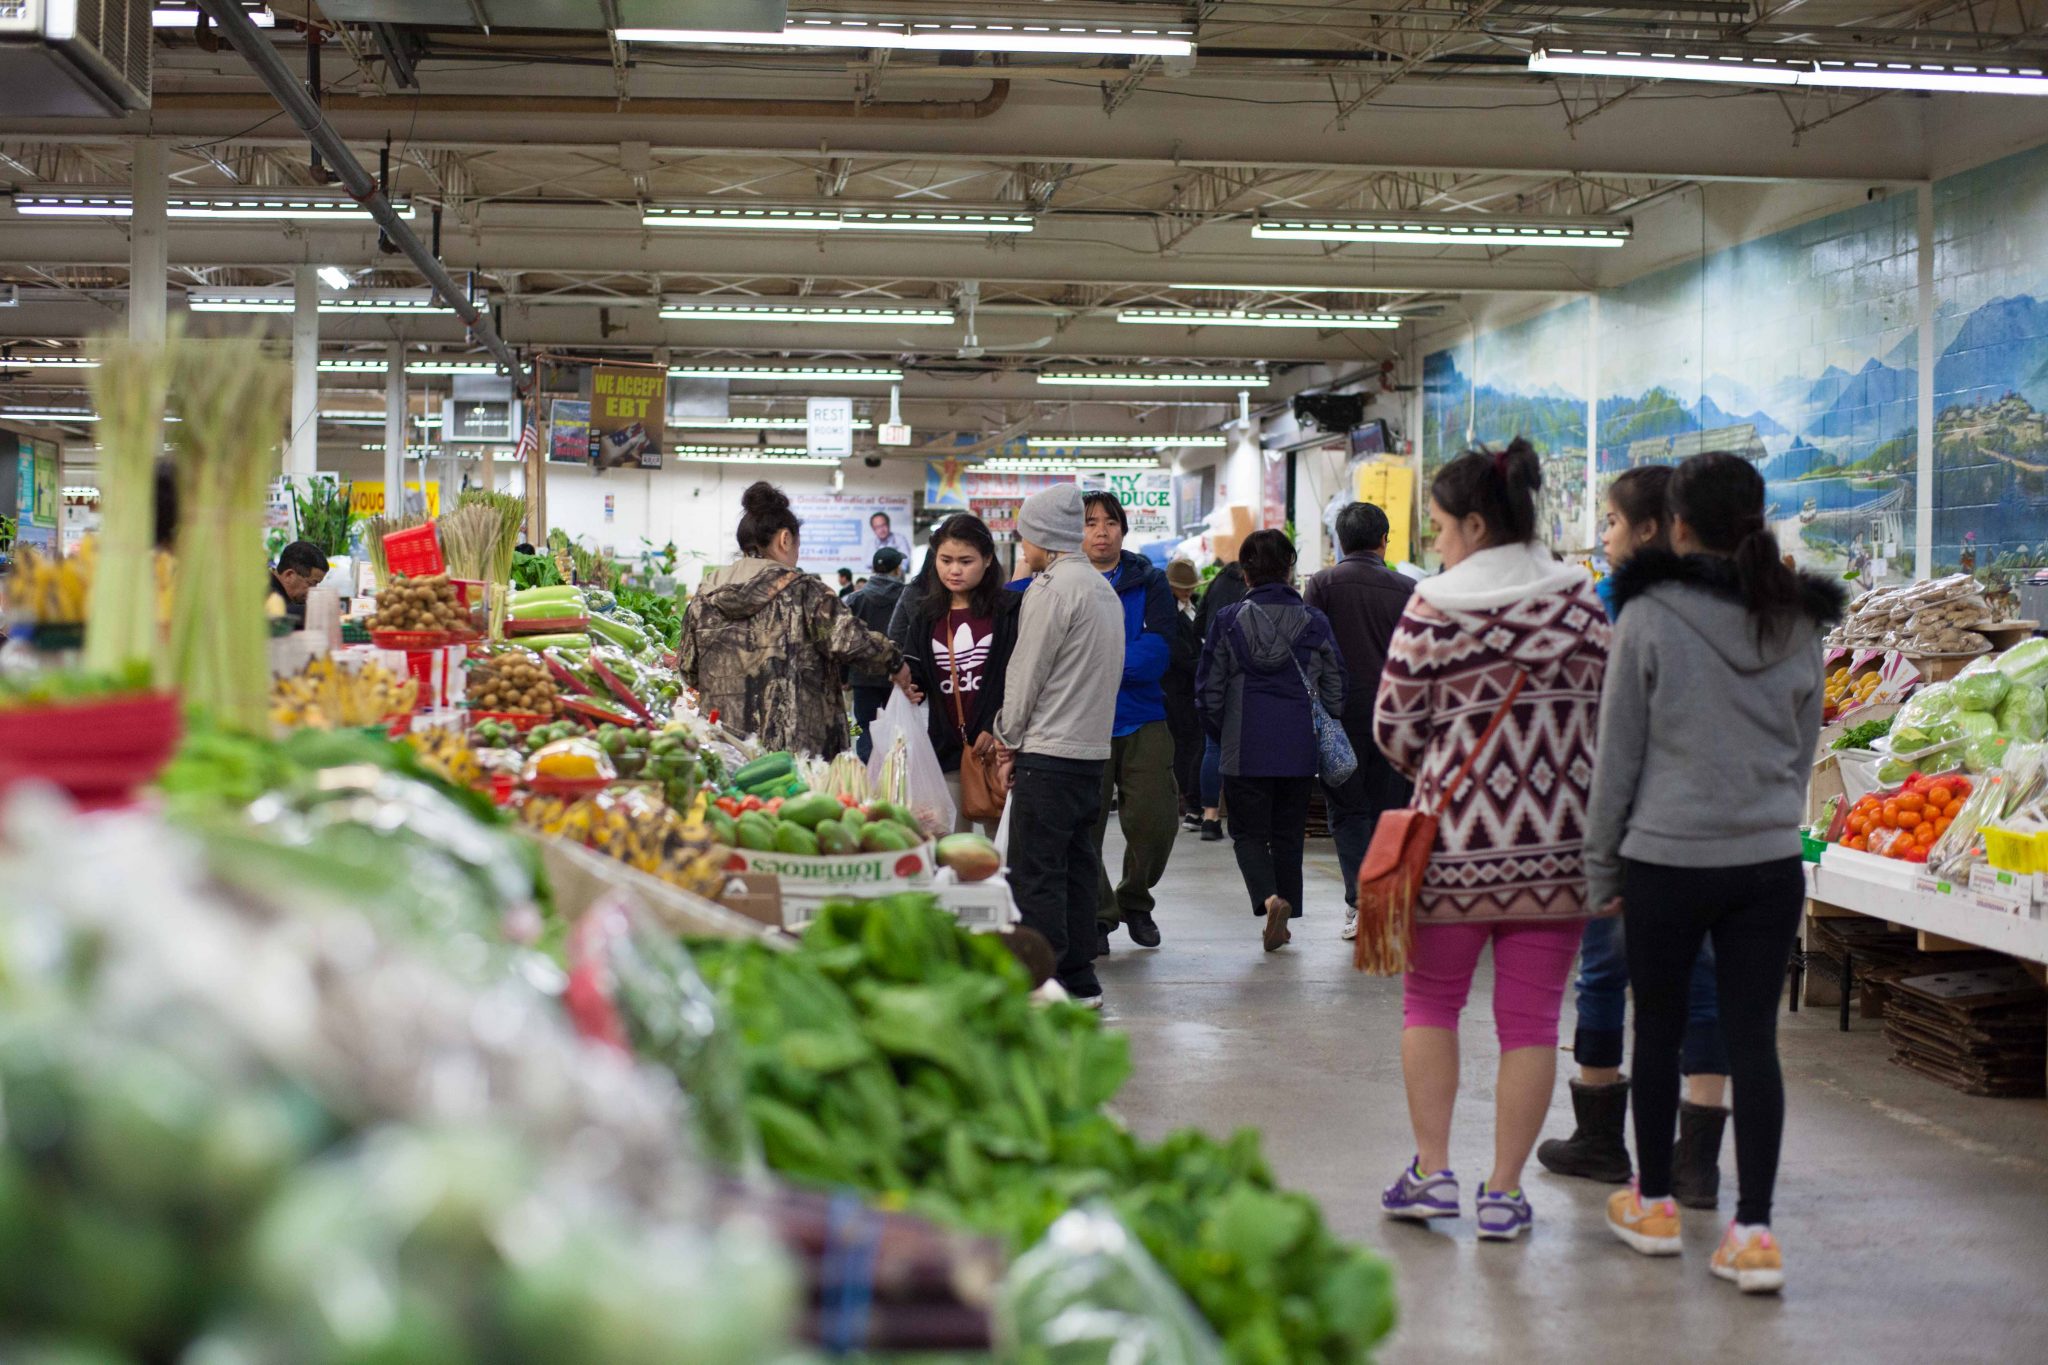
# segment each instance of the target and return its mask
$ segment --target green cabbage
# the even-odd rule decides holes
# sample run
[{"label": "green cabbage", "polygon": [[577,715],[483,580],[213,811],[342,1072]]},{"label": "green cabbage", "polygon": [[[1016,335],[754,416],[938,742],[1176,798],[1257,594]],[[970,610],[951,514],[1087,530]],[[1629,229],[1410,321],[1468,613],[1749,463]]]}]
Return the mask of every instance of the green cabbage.
[{"label": "green cabbage", "polygon": [[2036,742],[2048,736],[2048,695],[2041,687],[2016,683],[1996,713],[1999,732],[2014,738]]},{"label": "green cabbage", "polygon": [[1952,692],[1959,707],[1966,713],[1988,713],[1996,710],[2013,684],[2007,676],[1997,668],[1994,661],[1988,658],[1971,664],[1951,684]]},{"label": "green cabbage", "polygon": [[1900,759],[1888,758],[1879,763],[1877,770],[1877,780],[1881,788],[1894,788],[1905,782],[1916,770],[1913,763]]},{"label": "green cabbage", "polygon": [[1890,748],[1894,753],[1909,754],[1959,739],[1964,732],[1958,718],[1962,713],[1955,700],[1952,684],[1942,683],[1922,688],[1904,706],[1896,717],[1890,736]]},{"label": "green cabbage", "polygon": [[1997,658],[1996,667],[2014,683],[2038,688],[2048,685],[2048,638],[2029,638],[2016,645]]}]

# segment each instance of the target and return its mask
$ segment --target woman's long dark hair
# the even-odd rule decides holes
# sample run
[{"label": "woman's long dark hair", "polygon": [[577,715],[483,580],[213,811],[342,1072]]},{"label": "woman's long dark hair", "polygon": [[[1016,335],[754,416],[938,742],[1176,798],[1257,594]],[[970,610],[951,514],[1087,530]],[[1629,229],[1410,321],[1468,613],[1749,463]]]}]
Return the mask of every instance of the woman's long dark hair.
[{"label": "woman's long dark hair", "polygon": [[965,543],[985,557],[988,563],[981,580],[970,592],[970,611],[976,617],[994,617],[1004,585],[1004,578],[990,530],[982,519],[970,514],[960,513],[947,518],[931,534],[923,567],[911,588],[918,617],[927,624],[935,621],[951,609],[951,594],[938,577],[938,553],[942,544],[949,540]]},{"label": "woman's long dark hair", "polygon": [[743,555],[764,557],[780,532],[785,530],[800,536],[801,521],[792,509],[788,498],[782,491],[766,481],[757,481],[742,493],[742,514],[736,529],[736,540]]},{"label": "woman's long dark hair", "polygon": [[1540,460],[1532,444],[1518,436],[1502,451],[1477,446],[1445,465],[1436,475],[1431,485],[1431,498],[1450,516],[1460,519],[1476,513],[1483,519],[1489,548],[1524,543],[1535,539],[1537,517],[1535,500],[1542,483]]},{"label": "woman's long dark hair", "polygon": [[1752,462],[1727,451],[1713,451],[1690,457],[1677,467],[1667,491],[1669,517],[1682,519],[1704,550],[1729,557],[1736,574],[1739,593],[1760,638],[1785,630],[1803,613],[1803,598],[1797,574],[1783,562],[1776,538],[1765,519],[1766,483]]},{"label": "woman's long dark hair", "polygon": [[1653,520],[1657,526],[1657,534],[1644,548],[1670,550],[1668,496],[1674,468],[1666,465],[1646,465],[1632,468],[1618,475],[1609,488],[1608,499],[1632,531]]}]

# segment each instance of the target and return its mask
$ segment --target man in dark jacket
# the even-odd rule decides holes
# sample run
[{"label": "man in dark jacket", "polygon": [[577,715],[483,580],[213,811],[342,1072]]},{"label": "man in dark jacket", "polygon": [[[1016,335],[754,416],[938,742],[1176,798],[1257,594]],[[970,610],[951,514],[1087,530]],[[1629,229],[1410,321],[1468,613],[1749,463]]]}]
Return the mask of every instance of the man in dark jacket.
[{"label": "man in dark jacket", "polygon": [[1164,873],[1177,831],[1178,794],[1174,776],[1174,746],[1162,681],[1176,658],[1187,654],[1167,576],[1143,557],[1122,550],[1129,522],[1119,499],[1110,492],[1087,493],[1084,553],[1117,592],[1124,616],[1126,651],[1112,734],[1112,755],[1106,767],[1094,839],[1099,861],[1113,796],[1126,845],[1121,880],[1113,887],[1105,866],[1099,876],[1100,951],[1108,951],[1108,936],[1121,921],[1139,947],[1157,947],[1161,939],[1153,914],[1152,889]]},{"label": "man in dark jacket", "polygon": [[[906,558],[900,550],[886,546],[875,551],[866,585],[845,599],[848,610],[869,629],[886,635],[905,587],[901,571]],[[891,683],[887,676],[853,671],[849,674],[855,717],[861,731],[856,748],[860,759],[867,762],[872,750],[870,732],[876,716],[887,703]]]},{"label": "man in dark jacket", "polygon": [[1349,674],[1342,722],[1359,761],[1355,773],[1342,787],[1325,788],[1348,908],[1343,938],[1355,938],[1357,877],[1380,812],[1407,805],[1411,785],[1387,761],[1374,740],[1373,711],[1390,641],[1415,585],[1411,579],[1386,567],[1384,557],[1391,528],[1383,510],[1369,503],[1352,502],[1338,512],[1335,524],[1343,557],[1339,563],[1312,576],[1303,594],[1306,604],[1319,608],[1328,618]]},{"label": "man in dark jacket", "polygon": [[1198,606],[1194,595],[1200,584],[1199,574],[1189,560],[1178,558],[1171,560],[1165,573],[1176,605],[1176,623],[1182,648],[1170,665],[1163,682],[1169,728],[1175,743],[1174,773],[1181,800],[1180,811],[1184,828],[1199,829],[1201,808],[1199,773],[1205,740],[1196,703],[1195,676],[1201,642],[1193,624]]}]

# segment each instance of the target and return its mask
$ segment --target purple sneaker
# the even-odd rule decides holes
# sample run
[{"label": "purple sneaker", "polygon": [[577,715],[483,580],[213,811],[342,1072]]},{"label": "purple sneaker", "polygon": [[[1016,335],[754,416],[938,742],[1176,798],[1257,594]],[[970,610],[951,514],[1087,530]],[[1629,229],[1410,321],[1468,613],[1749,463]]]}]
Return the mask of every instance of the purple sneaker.
[{"label": "purple sneaker", "polygon": [[1478,1237],[1483,1240],[1513,1241],[1533,1228],[1533,1209],[1520,1189],[1506,1192],[1491,1190],[1482,1182],[1475,1199],[1475,1212],[1478,1225]]},{"label": "purple sneaker", "polygon": [[1413,1161],[1394,1184],[1384,1191],[1382,1200],[1383,1212],[1390,1218],[1424,1221],[1460,1215],[1458,1185],[1453,1171],[1445,1170],[1425,1176]]}]

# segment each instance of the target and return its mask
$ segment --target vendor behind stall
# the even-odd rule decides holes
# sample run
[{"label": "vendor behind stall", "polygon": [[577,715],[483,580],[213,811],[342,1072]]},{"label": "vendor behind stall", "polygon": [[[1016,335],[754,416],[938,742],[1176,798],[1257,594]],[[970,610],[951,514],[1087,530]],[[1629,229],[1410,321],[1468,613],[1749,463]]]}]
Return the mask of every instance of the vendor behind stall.
[{"label": "vendor behind stall", "polygon": [[320,547],[309,541],[301,540],[285,545],[269,575],[268,592],[283,599],[285,612],[294,622],[303,623],[307,596],[312,588],[320,584],[328,570],[328,558]]}]

